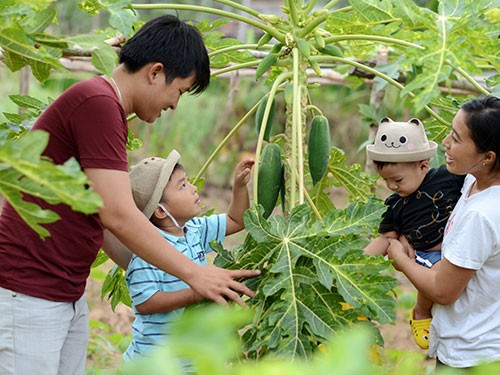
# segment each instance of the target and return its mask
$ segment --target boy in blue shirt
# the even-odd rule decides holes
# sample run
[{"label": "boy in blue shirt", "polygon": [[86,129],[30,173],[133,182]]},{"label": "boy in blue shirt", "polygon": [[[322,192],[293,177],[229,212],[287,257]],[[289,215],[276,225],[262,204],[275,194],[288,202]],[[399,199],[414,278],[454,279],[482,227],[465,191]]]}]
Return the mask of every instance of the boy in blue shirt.
[{"label": "boy in blue shirt", "polygon": [[[211,251],[209,243],[214,240],[222,243],[225,236],[244,230],[243,214],[249,207],[249,196],[247,187],[254,162],[253,159],[244,159],[237,165],[234,178],[232,201],[226,214],[217,214],[198,217],[201,212],[201,203],[196,187],[189,182],[185,171],[179,163],[180,154],[174,149],[166,159],[152,157],[145,159],[133,166],[130,172],[131,184],[134,200],[138,208],[148,217],[165,239],[178,250],[197,264],[207,265],[206,254]],[[200,301],[202,297],[181,280],[165,272],[133,255],[126,272],[126,280],[136,317],[132,328],[133,340],[124,355],[125,360],[143,355],[158,343],[163,342],[169,333],[171,324],[181,316],[185,307]]]}]

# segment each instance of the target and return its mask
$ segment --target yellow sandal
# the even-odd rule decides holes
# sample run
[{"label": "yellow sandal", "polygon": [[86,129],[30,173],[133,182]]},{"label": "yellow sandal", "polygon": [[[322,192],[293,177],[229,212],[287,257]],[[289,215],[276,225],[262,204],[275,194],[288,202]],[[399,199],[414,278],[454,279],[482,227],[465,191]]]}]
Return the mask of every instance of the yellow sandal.
[{"label": "yellow sandal", "polygon": [[428,349],[429,345],[430,327],[431,322],[432,318],[417,320],[414,319],[414,310],[412,310],[412,317],[410,320],[410,324],[413,334],[415,342],[420,348],[424,349]]}]

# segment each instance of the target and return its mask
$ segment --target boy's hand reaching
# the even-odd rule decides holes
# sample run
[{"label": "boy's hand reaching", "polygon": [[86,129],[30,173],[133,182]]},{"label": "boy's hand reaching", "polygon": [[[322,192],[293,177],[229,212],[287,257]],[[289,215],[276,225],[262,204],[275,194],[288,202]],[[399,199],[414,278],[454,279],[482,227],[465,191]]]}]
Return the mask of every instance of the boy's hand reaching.
[{"label": "boy's hand reaching", "polygon": [[226,235],[229,235],[241,231],[244,227],[244,212],[249,208],[250,204],[247,185],[250,179],[251,171],[255,161],[251,158],[246,158],[239,162],[235,169],[235,172],[233,186],[233,194],[231,202],[227,212]]},{"label": "boy's hand reaching", "polygon": [[251,171],[253,167],[254,163],[254,160],[250,158],[246,158],[241,161],[240,161],[236,167],[235,171],[234,182],[234,186],[246,186],[248,183],[250,179]]}]

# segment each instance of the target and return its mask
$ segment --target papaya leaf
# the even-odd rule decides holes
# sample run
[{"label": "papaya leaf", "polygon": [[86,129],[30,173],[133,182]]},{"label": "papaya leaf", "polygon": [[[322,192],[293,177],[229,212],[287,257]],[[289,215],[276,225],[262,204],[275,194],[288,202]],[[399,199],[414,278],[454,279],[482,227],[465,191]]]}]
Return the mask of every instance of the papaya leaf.
[{"label": "papaya leaf", "polygon": [[95,268],[101,265],[111,258],[101,249],[98,253],[95,260],[94,261],[91,266],[91,268]]},{"label": "papaya leaf", "polygon": [[15,72],[27,65],[27,61],[23,59],[24,58],[20,55],[16,53],[7,50],[3,50],[3,61],[8,68],[13,72]]},{"label": "papaya leaf", "polygon": [[121,9],[121,5],[120,8],[113,7],[109,7],[108,10],[111,13],[109,21],[111,26],[126,36],[130,36],[133,32],[133,26],[136,21],[137,23],[137,17],[131,9]]},{"label": "papaya leaf", "polygon": [[33,46],[34,41],[19,27],[11,27],[0,30],[0,46],[4,49],[19,55],[29,60],[37,61],[42,63],[49,64],[54,67],[60,68],[62,66],[58,60],[48,54],[42,53],[43,52]]},{"label": "papaya leaf", "polygon": [[388,1],[370,0],[351,0],[350,4],[360,17],[360,19],[365,21],[372,22],[385,22],[392,21],[394,17],[392,16],[393,7],[392,2]]},{"label": "papaya leaf", "polygon": [[[2,168],[0,170],[0,193],[16,210],[16,211],[25,222],[43,238],[50,236],[50,232],[41,225],[55,222],[60,218],[57,214],[49,210],[44,210],[34,203],[24,201],[22,196],[21,191],[26,190],[32,190],[22,188],[23,180],[19,181],[20,174],[10,168]],[[37,192],[38,195],[43,195],[40,188]]]},{"label": "papaya leaf", "polygon": [[31,70],[33,75],[39,82],[43,82],[49,78],[52,66],[49,64],[38,61],[30,61]]},{"label": "papaya leaf", "polygon": [[113,48],[105,43],[104,43],[92,51],[92,64],[97,70],[103,74],[110,76],[112,75],[112,72],[118,60],[118,56]]},{"label": "papaya leaf", "polygon": [[346,189],[349,195],[350,199],[359,199],[365,201],[372,195],[370,190],[374,185],[373,183],[374,177],[361,170],[361,166],[358,164],[354,164],[350,166],[346,165],[347,158],[344,151],[332,146],[328,170],[331,176],[328,176],[329,185],[340,186]]},{"label": "papaya leaf", "polygon": [[346,209],[340,210],[334,210],[330,211],[323,221],[315,224],[315,225],[324,230],[330,235],[344,235],[353,233],[353,232],[361,234],[373,234],[372,228],[376,228],[386,208],[382,200],[372,197],[365,203],[358,201],[352,202]]},{"label": "papaya leaf", "polygon": [[25,24],[25,28],[26,32],[30,33],[30,34],[43,33],[44,30],[56,20],[56,16],[57,12],[54,8],[46,8],[39,11],[34,12],[34,16],[30,21],[30,22]]},{"label": "papaya leaf", "polygon": [[[33,210],[33,204],[20,199],[20,192],[24,192],[43,199],[52,204],[61,203],[66,203],[75,210],[87,214],[94,213],[102,204],[101,198],[94,192],[86,187],[88,180],[78,164],[74,159],[69,159],[64,165],[55,165],[42,158],[41,154],[48,143],[48,134],[43,131],[34,131],[15,141],[6,140],[6,136],[0,137],[0,162],[3,167],[2,192],[7,200],[12,204],[14,208],[23,218],[27,217],[25,212]],[[42,236],[47,236],[45,230],[40,230],[39,223],[52,222],[57,218],[42,211],[37,211],[37,215],[32,215],[28,217],[27,223]]]},{"label": "papaya leaf", "polygon": [[133,151],[142,147],[143,143],[141,139],[136,137],[132,130],[129,127],[128,131],[127,144],[126,143],[127,150],[132,151]]},{"label": "papaya leaf", "polygon": [[105,296],[110,301],[113,312],[120,301],[130,308],[132,304],[129,294],[127,286],[126,288],[125,275],[125,271],[118,266],[116,264],[111,271],[106,275],[101,291],[101,299],[104,300]]},{"label": "papaya leaf", "polygon": [[68,44],[64,38],[50,35],[43,33],[35,33],[31,34],[32,38],[38,43],[48,46],[61,49],[64,49],[68,47]]},{"label": "papaya leaf", "polygon": [[[272,216],[267,220],[262,217],[262,207],[254,205],[243,215],[248,235],[243,245],[231,251],[224,250],[220,245],[212,245],[218,254],[214,264],[230,268],[257,268],[262,271],[261,275],[245,282],[258,293],[249,302],[256,311],[252,326],[242,337],[250,357],[260,355],[267,351],[292,357],[308,357],[318,344],[343,327],[359,323],[360,315],[384,323],[395,321],[395,301],[390,292],[397,283],[395,279],[381,274],[390,267],[390,263],[382,258],[364,255],[360,249],[367,242],[359,235],[370,233],[369,229],[379,217],[377,201],[364,204],[360,202],[345,210],[335,210],[327,216],[337,218],[338,229],[328,233],[328,226],[311,220],[312,212],[306,204],[295,207],[287,218],[280,216]],[[379,336],[372,323],[365,321],[366,325],[371,327],[375,336]],[[343,311],[342,306],[346,301],[352,308]],[[363,225],[363,215],[369,216]],[[342,215],[347,216],[340,225]]]},{"label": "papaya leaf", "polygon": [[37,110],[40,111],[46,108],[47,104],[33,97],[26,95],[9,95],[9,98],[16,104],[21,107],[32,108]]},{"label": "papaya leaf", "polygon": [[103,9],[103,6],[99,0],[83,0],[79,2],[78,1],[77,7],[83,11],[91,15],[93,15],[98,14],[101,9]]},{"label": "papaya leaf", "polygon": [[106,35],[102,34],[96,34],[92,35],[82,35],[66,38],[71,47],[90,50],[92,53],[92,63],[97,70],[104,74],[110,75],[117,62],[117,55],[113,48],[104,41]]},{"label": "papaya leaf", "polygon": [[20,115],[16,113],[8,113],[4,112],[3,114],[8,121],[12,123],[19,124],[25,119]]}]

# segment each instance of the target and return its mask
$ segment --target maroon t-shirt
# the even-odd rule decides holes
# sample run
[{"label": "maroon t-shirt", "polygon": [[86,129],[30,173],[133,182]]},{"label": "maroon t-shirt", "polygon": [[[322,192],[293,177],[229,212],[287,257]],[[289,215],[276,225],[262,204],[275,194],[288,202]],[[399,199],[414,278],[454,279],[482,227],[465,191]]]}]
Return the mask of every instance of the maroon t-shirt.
[{"label": "maroon t-shirt", "polygon": [[[56,212],[62,218],[55,223],[44,225],[52,235],[43,241],[19,216],[8,202],[4,200],[0,220],[0,286],[25,294],[54,301],[69,302],[78,300],[84,292],[86,280],[90,271],[90,267],[103,241],[103,226],[97,214],[89,215],[75,212],[67,205],[49,205],[45,201],[26,195],[25,200],[37,203],[43,208]],[[125,113],[109,83],[101,77],[95,77],[89,80],[78,83],[67,90],[43,112],[32,129],[44,130],[50,133],[49,142],[44,154],[58,164],[62,164],[72,156],[79,162],[82,168],[98,168],[128,171],[126,146],[127,136],[127,123]]]}]

